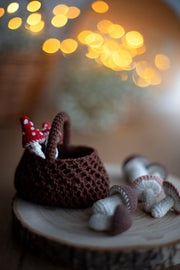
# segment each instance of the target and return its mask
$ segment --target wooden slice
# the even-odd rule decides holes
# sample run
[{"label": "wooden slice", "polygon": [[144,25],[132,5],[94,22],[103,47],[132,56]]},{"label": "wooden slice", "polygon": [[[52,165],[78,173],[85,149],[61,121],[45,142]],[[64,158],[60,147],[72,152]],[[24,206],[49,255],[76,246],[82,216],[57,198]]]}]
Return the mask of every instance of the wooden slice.
[{"label": "wooden slice", "polygon": [[[13,223],[16,234],[27,246],[40,253],[63,265],[71,267],[71,269],[112,269],[144,269],[163,269],[173,265],[180,264],[180,215],[176,215],[174,212],[170,212],[164,217],[160,219],[155,219],[143,212],[141,204],[133,217],[133,225],[128,231],[116,236],[111,236],[105,233],[97,232],[88,228],[88,222],[91,212],[90,208],[84,210],[76,209],[69,209],[46,207],[34,204],[16,197],[13,202]],[[111,185],[116,184],[125,183],[119,166],[106,166],[111,179]],[[180,180],[175,177],[170,177],[170,180],[176,184],[180,189]]]}]

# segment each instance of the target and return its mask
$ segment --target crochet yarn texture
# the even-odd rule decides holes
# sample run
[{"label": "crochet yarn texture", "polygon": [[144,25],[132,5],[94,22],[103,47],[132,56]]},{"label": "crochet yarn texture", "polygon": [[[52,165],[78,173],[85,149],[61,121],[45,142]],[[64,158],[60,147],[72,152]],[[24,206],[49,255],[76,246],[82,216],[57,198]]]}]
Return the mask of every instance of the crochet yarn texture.
[{"label": "crochet yarn texture", "polygon": [[[62,112],[57,114],[53,122],[50,132],[47,146],[45,150],[46,159],[43,159],[32,152],[30,148],[26,148],[15,173],[15,187],[19,195],[23,198],[30,201],[44,205],[77,208],[82,208],[91,206],[97,200],[107,197],[109,190],[109,178],[103,164],[98,155],[96,150],[90,147],[82,146],[75,146],[69,145],[70,141],[71,123],[68,113]],[[63,145],[57,145],[57,139],[59,132],[64,129]],[[59,155],[57,159],[55,159],[56,147],[58,147]]]}]

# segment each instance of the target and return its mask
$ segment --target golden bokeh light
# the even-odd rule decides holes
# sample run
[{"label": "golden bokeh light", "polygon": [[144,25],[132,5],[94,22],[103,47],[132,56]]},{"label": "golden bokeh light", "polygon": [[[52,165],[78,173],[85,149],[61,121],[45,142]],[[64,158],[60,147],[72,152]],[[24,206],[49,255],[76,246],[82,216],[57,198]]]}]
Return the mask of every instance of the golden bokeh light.
[{"label": "golden bokeh light", "polygon": [[9,13],[13,13],[17,11],[19,8],[19,3],[15,2],[13,2],[9,4],[7,8],[7,12]]},{"label": "golden bokeh light", "polygon": [[69,8],[66,15],[68,19],[72,19],[77,18],[80,14],[80,9],[74,6],[73,6],[69,7]]},{"label": "golden bokeh light", "polygon": [[39,10],[41,6],[41,2],[37,1],[33,1],[29,2],[27,6],[27,10],[30,12],[35,12]]},{"label": "golden bokeh light", "polygon": [[43,43],[42,48],[42,50],[47,53],[50,54],[56,53],[60,48],[60,41],[58,39],[52,38],[47,40]]},{"label": "golden bokeh light", "polygon": [[127,44],[131,47],[134,48],[138,48],[142,46],[143,46],[144,40],[144,39],[141,33],[140,33],[136,31],[128,31],[130,32],[126,33],[126,36],[125,36]]},{"label": "golden bokeh light", "polygon": [[136,63],[136,72],[140,77],[144,78],[144,75],[146,70],[151,68],[151,66],[147,61],[143,60]]},{"label": "golden bokeh light", "polygon": [[146,69],[144,74],[144,78],[149,84],[154,85],[159,85],[161,82],[162,81],[160,73],[158,71],[151,67],[151,68]]},{"label": "golden bokeh light", "polygon": [[99,57],[99,53],[94,50],[92,50],[94,49],[89,47],[87,54],[86,52],[86,57],[92,59],[97,59]]},{"label": "golden bokeh light", "polygon": [[102,55],[101,55],[100,59],[104,66],[106,66],[106,67],[111,69],[115,71],[117,71],[121,70],[121,68],[117,66],[112,57],[112,55],[108,55],[104,54]]},{"label": "golden bokeh light", "polygon": [[167,56],[163,54],[157,54],[155,57],[155,63],[156,67],[160,70],[166,70],[170,68],[170,61],[168,57],[169,56]]},{"label": "golden bokeh light", "polygon": [[107,51],[108,49],[110,53],[114,52],[118,50],[119,50],[120,46],[116,41],[112,40],[109,40],[105,42],[104,45],[104,47]]},{"label": "golden bokeh light", "polygon": [[39,13],[32,13],[34,14],[30,14],[27,19],[27,23],[30,25],[37,25],[41,20],[41,14]]},{"label": "golden bokeh light", "polygon": [[65,26],[68,20],[67,16],[63,15],[65,14],[60,14],[55,16],[54,16],[51,21],[52,25],[55,27],[59,28],[64,26],[64,24]]},{"label": "golden bokeh light", "polygon": [[128,66],[132,63],[132,58],[130,54],[125,50],[119,49],[119,50],[113,53],[112,56],[114,63],[118,66],[123,67],[121,68]]},{"label": "golden bokeh light", "polygon": [[98,22],[97,27],[100,32],[104,33],[108,33],[108,30],[109,26],[113,23],[109,20],[100,20],[102,21]]},{"label": "golden bokeh light", "polygon": [[22,19],[19,17],[15,17],[11,19],[8,23],[8,28],[12,30],[18,29],[22,24]]},{"label": "golden bokeh light", "polygon": [[94,11],[98,13],[104,13],[108,11],[109,9],[109,7],[107,3],[103,1],[96,1],[94,2],[93,2],[91,6]]},{"label": "golden bokeh light", "polygon": [[116,39],[120,38],[124,35],[125,31],[123,27],[121,25],[117,24],[111,24],[108,28],[108,33],[111,37]]},{"label": "golden bokeh light", "polygon": [[56,6],[55,6],[53,10],[53,13],[54,15],[58,15],[63,14],[61,15],[66,15],[69,9],[70,8],[66,5],[64,4],[60,4]]},{"label": "golden bokeh light", "polygon": [[136,86],[137,85],[139,87],[143,87],[141,88],[149,86],[149,83],[147,81],[140,77],[136,74],[132,74],[132,79]]},{"label": "golden bokeh light", "polygon": [[156,85],[160,84],[162,80],[161,77],[160,73],[155,69],[146,61],[140,61],[136,63],[136,72],[138,75],[140,77],[148,83],[148,85],[153,84],[151,85]]},{"label": "golden bokeh light", "polygon": [[91,33],[86,37],[85,42],[86,44],[91,47],[99,47],[103,44],[104,40],[104,39],[100,34],[96,33]]},{"label": "golden bokeh light", "polygon": [[4,8],[0,8],[0,19],[4,14],[5,12]]},{"label": "golden bokeh light", "polygon": [[83,30],[85,31],[80,32],[78,36],[78,39],[82,44],[86,44],[86,39],[88,35],[92,33],[92,31],[87,30]]},{"label": "golden bokeh light", "polygon": [[29,26],[29,30],[32,32],[37,33],[41,31],[42,31],[43,27],[44,29],[45,22],[44,21],[40,21],[39,23],[35,25],[31,25]]},{"label": "golden bokeh light", "polygon": [[78,46],[78,44],[76,40],[72,39],[66,39],[62,41],[60,45],[60,48],[62,52],[66,54],[70,54],[76,51],[76,50]]}]

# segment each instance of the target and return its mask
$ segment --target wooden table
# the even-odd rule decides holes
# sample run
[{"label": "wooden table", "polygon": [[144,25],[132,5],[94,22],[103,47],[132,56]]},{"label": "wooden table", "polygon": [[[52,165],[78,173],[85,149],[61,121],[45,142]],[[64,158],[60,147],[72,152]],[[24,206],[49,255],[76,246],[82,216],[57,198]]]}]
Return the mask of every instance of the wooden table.
[{"label": "wooden table", "polygon": [[[180,177],[180,147],[179,140],[180,129],[175,121],[168,124],[160,118],[150,118],[135,120],[121,125],[113,131],[108,133],[86,134],[80,134],[73,132],[73,144],[84,144],[96,147],[101,157],[104,162],[120,164],[125,157],[135,152],[145,155],[149,160],[154,161],[156,160],[165,164],[170,172]],[[43,259],[29,252],[27,247],[22,247],[16,240],[12,232],[11,202],[15,192],[13,185],[13,179],[15,168],[22,154],[21,141],[21,135],[19,123],[18,122],[11,125],[8,124],[0,129],[0,138],[1,160],[0,165],[1,169],[0,192],[0,209],[1,213],[0,218],[0,235],[1,239],[0,244],[0,263],[3,270],[10,269],[26,270],[33,269],[33,270],[64,269],[63,268],[53,264],[44,258]],[[52,120],[53,114],[43,115],[39,113],[39,118],[32,119],[33,121],[36,119],[36,126],[40,125],[42,119]],[[171,269],[180,269],[180,266],[177,266]]]}]

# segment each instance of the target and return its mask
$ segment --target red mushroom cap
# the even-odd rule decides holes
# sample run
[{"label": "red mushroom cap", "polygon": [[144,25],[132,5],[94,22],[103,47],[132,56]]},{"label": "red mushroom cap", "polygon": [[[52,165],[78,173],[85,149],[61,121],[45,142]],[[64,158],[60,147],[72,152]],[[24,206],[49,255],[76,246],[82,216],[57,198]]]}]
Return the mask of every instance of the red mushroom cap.
[{"label": "red mushroom cap", "polygon": [[25,116],[22,116],[20,119],[20,120],[22,127],[22,134],[23,132],[22,143],[23,147],[25,148],[31,145],[35,142],[43,143],[45,141],[45,137],[44,136],[39,130],[35,129],[32,122],[30,122],[29,118]]},{"label": "red mushroom cap", "polygon": [[45,122],[43,122],[42,127],[42,132],[45,137],[48,136],[51,128],[51,124],[47,121]]},{"label": "red mushroom cap", "polygon": [[[51,124],[47,121],[45,122],[43,122],[42,127],[42,132],[46,138],[46,140],[48,136],[51,129]],[[57,141],[57,143],[61,143],[62,141],[62,134],[60,131]]]}]

